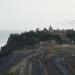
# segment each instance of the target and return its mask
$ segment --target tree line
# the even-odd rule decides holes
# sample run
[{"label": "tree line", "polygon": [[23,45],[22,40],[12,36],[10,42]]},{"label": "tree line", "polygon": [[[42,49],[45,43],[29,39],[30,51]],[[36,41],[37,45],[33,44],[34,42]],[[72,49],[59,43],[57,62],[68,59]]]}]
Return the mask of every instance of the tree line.
[{"label": "tree line", "polygon": [[[16,50],[20,50],[27,47],[36,47],[34,46],[39,45],[39,42],[42,41],[49,41],[54,40],[57,42],[55,43],[62,44],[63,42],[63,41],[60,36],[60,35],[50,33],[45,27],[43,30],[36,29],[36,31],[32,31],[34,30],[27,32],[26,32],[19,34],[10,34],[9,38],[8,39],[7,44],[5,46],[1,47],[0,56],[6,56],[10,54],[14,51]],[[66,34],[66,35],[70,40],[75,42],[75,31],[68,31]]]}]

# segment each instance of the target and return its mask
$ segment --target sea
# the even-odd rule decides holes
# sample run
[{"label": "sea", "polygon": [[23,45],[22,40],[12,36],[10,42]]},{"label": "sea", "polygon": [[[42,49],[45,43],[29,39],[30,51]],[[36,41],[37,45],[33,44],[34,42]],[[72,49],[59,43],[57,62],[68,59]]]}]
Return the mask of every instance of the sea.
[{"label": "sea", "polygon": [[11,33],[12,34],[17,33],[19,34],[23,31],[0,31],[0,51],[2,46],[3,47],[5,45],[6,45],[8,39]]}]

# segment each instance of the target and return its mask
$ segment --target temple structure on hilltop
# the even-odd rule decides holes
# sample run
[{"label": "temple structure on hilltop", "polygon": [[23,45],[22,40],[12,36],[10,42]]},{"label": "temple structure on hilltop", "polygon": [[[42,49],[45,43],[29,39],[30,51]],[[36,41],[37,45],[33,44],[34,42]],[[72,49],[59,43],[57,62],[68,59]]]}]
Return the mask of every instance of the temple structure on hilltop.
[{"label": "temple structure on hilltop", "polygon": [[61,35],[65,35],[67,31],[68,30],[61,29],[63,30],[58,29],[54,30],[51,25],[49,28],[49,32],[55,34]]},{"label": "temple structure on hilltop", "polygon": [[53,32],[54,31],[51,25],[50,24],[49,31],[49,32]]},{"label": "temple structure on hilltop", "polygon": [[[63,41],[68,42],[69,44],[70,41],[67,37],[66,35],[68,30],[61,29],[63,30],[58,29],[54,30],[50,25],[49,30],[49,32],[55,35],[59,35]],[[69,32],[72,31],[74,30],[69,30]]]}]

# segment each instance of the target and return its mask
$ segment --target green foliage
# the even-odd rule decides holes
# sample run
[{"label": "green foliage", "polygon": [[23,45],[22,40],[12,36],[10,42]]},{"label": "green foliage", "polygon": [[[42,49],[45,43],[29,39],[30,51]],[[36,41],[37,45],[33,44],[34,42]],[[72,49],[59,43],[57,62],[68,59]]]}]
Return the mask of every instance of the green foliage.
[{"label": "green foliage", "polygon": [[67,31],[67,36],[70,40],[75,42],[75,31],[69,31],[68,33]]},{"label": "green foliage", "polygon": [[39,29],[35,30],[37,31],[32,31],[26,32],[19,34],[10,34],[10,37],[9,37],[6,45],[1,48],[1,52],[0,52],[2,56],[4,56],[8,55],[13,52],[13,51],[22,49],[26,47],[33,47],[39,44],[40,41],[43,41],[54,40],[58,43],[61,42],[61,39],[59,35],[54,35],[50,33],[49,32],[45,27],[44,30],[39,31]]},{"label": "green foliage", "polygon": [[53,48],[52,52],[55,56],[59,54],[60,54],[60,52],[61,48]]},{"label": "green foliage", "polygon": [[62,42],[62,40],[60,36],[58,35],[53,35],[53,39],[59,44],[63,43]]},{"label": "green foliage", "polygon": [[6,73],[3,75],[16,75],[15,72],[8,72],[10,73]]}]

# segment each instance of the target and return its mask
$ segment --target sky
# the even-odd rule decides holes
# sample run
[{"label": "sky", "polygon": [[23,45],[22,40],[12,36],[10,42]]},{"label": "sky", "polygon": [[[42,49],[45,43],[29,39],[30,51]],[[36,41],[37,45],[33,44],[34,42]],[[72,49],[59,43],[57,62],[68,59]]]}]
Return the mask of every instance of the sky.
[{"label": "sky", "polygon": [[44,27],[49,28],[50,24],[53,28],[57,29],[55,28],[66,29],[66,28],[70,29],[74,28],[75,30],[75,0],[0,0],[0,30],[24,30],[26,31],[31,30],[35,30],[37,28],[43,29]]}]

